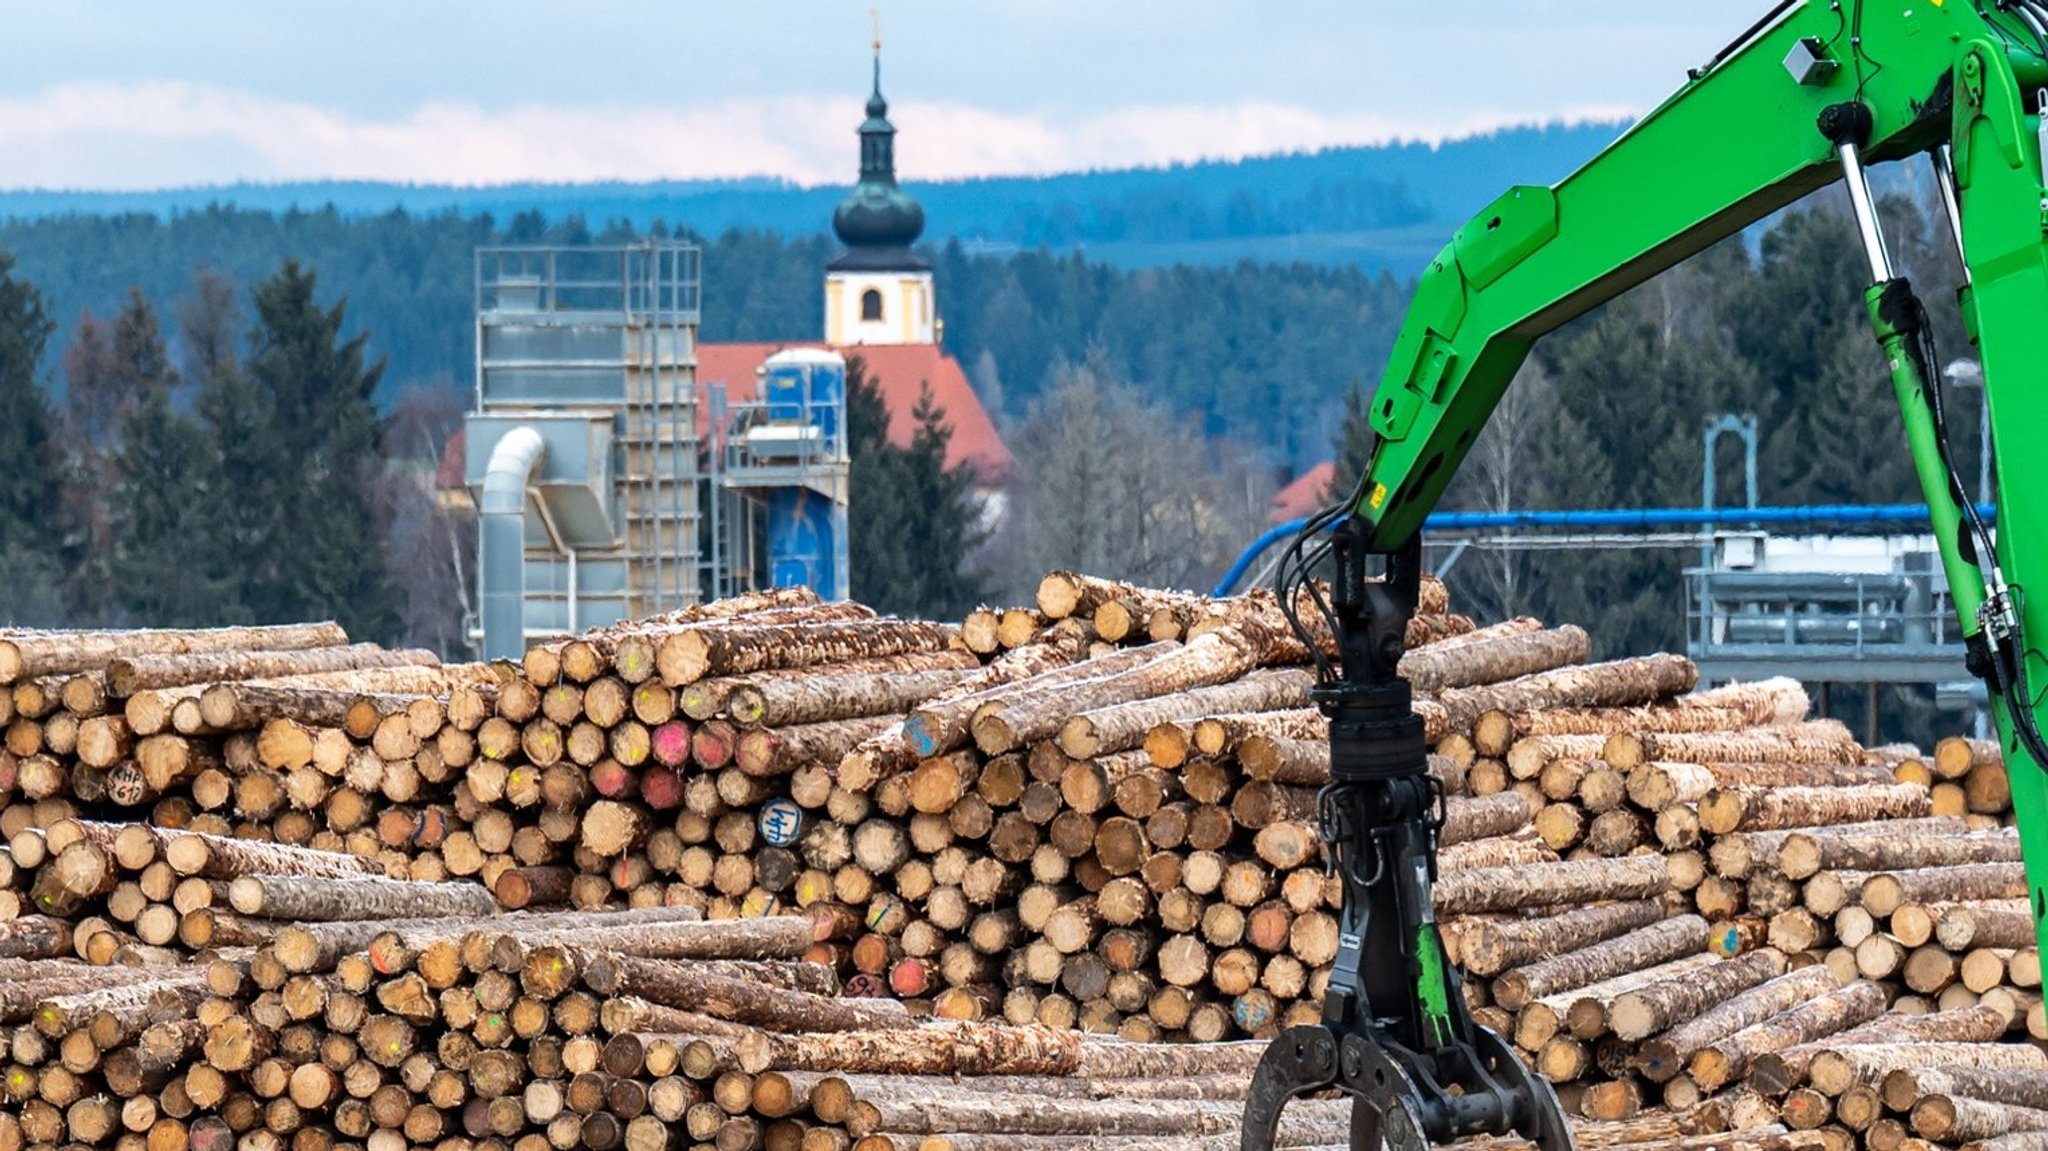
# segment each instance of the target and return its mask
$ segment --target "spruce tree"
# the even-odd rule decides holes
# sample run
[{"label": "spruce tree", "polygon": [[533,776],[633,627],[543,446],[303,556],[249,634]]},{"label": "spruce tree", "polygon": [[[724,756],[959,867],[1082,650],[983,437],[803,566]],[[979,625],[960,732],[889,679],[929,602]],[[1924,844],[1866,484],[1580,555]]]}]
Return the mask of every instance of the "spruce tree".
[{"label": "spruce tree", "polygon": [[1334,470],[1323,496],[1325,504],[1332,504],[1348,497],[1369,465],[1378,437],[1370,423],[1371,390],[1365,387],[1362,381],[1354,380],[1344,397],[1343,417],[1333,444],[1335,453]]},{"label": "spruce tree", "polygon": [[124,498],[187,499],[197,492],[179,473],[152,476],[162,490],[143,493],[121,488],[125,432],[139,409],[153,397],[166,397],[178,386],[155,310],[137,288],[132,288],[115,319],[103,324],[87,315],[66,354],[67,400],[66,493],[63,503],[67,543],[68,598],[73,618],[82,622],[132,622],[146,625],[162,623],[148,613],[129,615],[115,556],[123,547]]},{"label": "spruce tree", "polygon": [[[382,560],[371,488],[379,465],[380,425],[370,400],[385,366],[366,362],[367,333],[344,340],[345,302],[324,309],[315,302],[315,273],[287,260],[278,275],[251,290],[255,324],[243,372],[226,374],[201,404],[222,440],[225,468],[224,499],[257,501],[255,514],[242,523],[254,568],[245,587],[246,604],[257,620],[335,618],[357,638],[374,641],[396,631],[395,597]],[[251,445],[232,445],[227,437],[238,432],[255,438]],[[252,406],[245,417],[232,409],[244,402]]]},{"label": "spruce tree", "polygon": [[176,409],[172,388],[160,385],[147,392],[119,426],[121,440],[109,502],[113,544],[108,564],[113,599],[126,620],[151,626],[192,627],[251,622],[236,593],[240,573],[233,570],[238,558],[214,547],[213,530],[221,492],[222,458],[206,431],[192,417]]},{"label": "spruce tree", "polygon": [[903,460],[911,495],[911,548],[921,560],[912,593],[923,614],[940,618],[957,618],[973,608],[983,598],[985,574],[967,565],[991,534],[983,524],[981,503],[974,489],[975,478],[966,462],[948,468],[946,460],[953,432],[927,381],[911,414],[917,426]]},{"label": "spruce tree", "polygon": [[0,459],[7,463],[0,471],[0,622],[49,625],[63,622],[58,515],[60,488],[54,414],[37,379],[37,367],[54,327],[36,287],[13,275],[14,259],[0,252]]},{"label": "spruce tree", "polygon": [[965,464],[950,468],[944,463],[952,432],[926,386],[912,415],[918,426],[908,449],[893,444],[888,437],[889,411],[876,383],[868,378],[863,362],[856,357],[847,365],[846,422],[850,458],[849,557],[852,597],[887,613],[945,619],[965,614],[983,595],[982,574],[967,568],[968,558],[986,538],[971,476]]}]

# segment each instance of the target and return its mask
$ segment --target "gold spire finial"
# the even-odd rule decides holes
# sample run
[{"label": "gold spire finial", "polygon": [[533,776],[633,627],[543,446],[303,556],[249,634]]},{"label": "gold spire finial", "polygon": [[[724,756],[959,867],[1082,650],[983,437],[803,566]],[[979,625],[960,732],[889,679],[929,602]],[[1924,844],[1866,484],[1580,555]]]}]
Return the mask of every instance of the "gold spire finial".
[{"label": "gold spire finial", "polygon": [[880,28],[880,16],[878,7],[870,7],[869,12],[872,25],[872,50],[878,58],[882,48],[882,42]]}]

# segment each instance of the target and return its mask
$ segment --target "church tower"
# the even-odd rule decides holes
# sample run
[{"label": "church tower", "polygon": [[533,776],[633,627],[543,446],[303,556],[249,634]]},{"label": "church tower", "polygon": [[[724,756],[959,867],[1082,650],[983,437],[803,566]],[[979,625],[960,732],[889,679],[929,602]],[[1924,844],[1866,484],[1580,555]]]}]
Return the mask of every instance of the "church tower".
[{"label": "church tower", "polygon": [[896,185],[893,155],[894,128],[887,117],[887,104],[880,90],[880,36],[875,37],[874,79],[865,119],[858,130],[861,143],[860,180],[834,212],[833,229],[847,251],[828,265],[825,289],[825,342],[836,347],[860,345],[928,345],[936,343],[935,303],[931,265],[910,250],[925,226],[923,208]]}]

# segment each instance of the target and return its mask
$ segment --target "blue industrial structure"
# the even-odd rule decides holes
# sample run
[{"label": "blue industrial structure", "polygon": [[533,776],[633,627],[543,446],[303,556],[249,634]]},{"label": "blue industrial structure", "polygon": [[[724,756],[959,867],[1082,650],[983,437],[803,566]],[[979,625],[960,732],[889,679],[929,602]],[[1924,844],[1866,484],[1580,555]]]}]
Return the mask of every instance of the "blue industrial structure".
[{"label": "blue industrial structure", "polygon": [[848,599],[848,446],[844,428],[846,364],[840,353],[816,349],[794,349],[776,353],[763,363],[754,400],[731,406],[724,438],[723,485],[763,505],[769,583],[775,586],[808,586],[830,600]]},{"label": "blue industrial structure", "polygon": [[[1574,531],[1649,531],[1753,527],[1854,528],[1866,531],[1925,528],[1930,520],[1926,505],[1827,505],[1789,507],[1548,510],[1489,512],[1438,512],[1427,518],[1425,530],[1433,534],[1490,530],[1547,529]],[[1212,591],[1219,596],[1233,594],[1258,560],[1275,546],[1294,537],[1308,521],[1299,519],[1276,525],[1255,539],[1236,559]],[[1995,504],[1978,505],[1987,523],[1995,519]]]},{"label": "blue industrial structure", "polygon": [[[1932,684],[1943,707],[1982,707],[1981,695],[1972,693],[1944,573],[1937,561],[1925,505],[1754,506],[1748,507],[1440,512],[1426,520],[1427,539],[1439,574],[1450,569],[1467,549],[1698,548],[1701,561],[1685,571],[1686,650],[1707,683],[1792,676],[1820,687],[1823,713],[1828,710],[1830,684],[1867,684],[1875,717],[1877,684]],[[1305,521],[1292,521],[1269,529],[1238,558],[1214,590],[1219,595],[1241,590],[1260,558],[1297,533]],[[1977,508],[1987,524],[1995,521],[1996,507],[1987,502]],[[1745,432],[1743,426],[1710,427],[1708,435]]]}]

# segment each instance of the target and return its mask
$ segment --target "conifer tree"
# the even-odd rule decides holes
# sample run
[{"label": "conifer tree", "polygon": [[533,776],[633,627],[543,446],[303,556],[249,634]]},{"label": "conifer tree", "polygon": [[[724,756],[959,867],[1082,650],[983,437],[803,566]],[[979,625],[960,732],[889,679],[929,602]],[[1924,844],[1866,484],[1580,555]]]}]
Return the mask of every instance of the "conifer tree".
[{"label": "conifer tree", "polygon": [[395,597],[383,565],[370,487],[379,459],[380,426],[371,399],[384,365],[366,363],[367,333],[344,340],[345,302],[324,309],[315,302],[314,272],[288,260],[277,275],[250,292],[255,319],[248,358],[240,371],[226,371],[202,392],[199,406],[222,450],[221,509],[228,539],[246,573],[242,602],[258,622],[334,617],[358,639],[385,639],[396,627]]},{"label": "conifer tree", "polygon": [[[67,380],[64,519],[68,558],[67,597],[72,618],[79,623],[160,622],[148,615],[127,617],[115,555],[122,547],[123,500],[135,496],[152,500],[185,500],[196,494],[182,473],[160,474],[152,480],[166,486],[144,493],[121,489],[125,434],[138,410],[153,397],[166,397],[178,386],[155,311],[138,288],[132,288],[114,320],[103,324],[88,314],[81,322],[64,360]],[[147,584],[152,577],[136,572],[129,578]],[[164,540],[174,550],[182,541]]]},{"label": "conifer tree", "polygon": [[1333,444],[1335,453],[1334,470],[1323,496],[1326,505],[1347,498],[1368,466],[1378,437],[1369,421],[1371,392],[1361,381],[1354,380],[1344,397],[1343,417]]},{"label": "conifer tree", "polygon": [[13,274],[14,259],[0,252],[0,459],[7,463],[0,471],[0,622],[45,625],[63,622],[57,516],[60,495],[59,468],[54,435],[55,417],[37,379],[37,367],[54,327],[36,287]]},{"label": "conifer tree", "polygon": [[968,568],[969,559],[986,538],[971,476],[965,464],[947,468],[945,460],[952,433],[927,384],[912,415],[918,425],[909,448],[895,446],[888,438],[889,411],[876,383],[868,378],[860,358],[848,364],[846,421],[850,458],[849,556],[852,597],[888,613],[944,619],[960,616],[982,598],[984,574]]},{"label": "conifer tree", "polygon": [[151,388],[122,420],[109,503],[113,542],[108,564],[113,599],[127,621],[150,626],[193,627],[249,622],[251,617],[237,595],[239,557],[216,548],[212,529],[221,490],[221,454],[197,421],[177,408],[167,380]]}]

